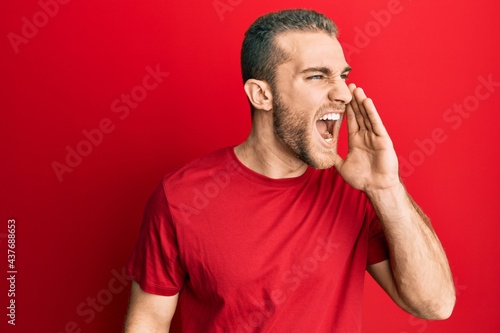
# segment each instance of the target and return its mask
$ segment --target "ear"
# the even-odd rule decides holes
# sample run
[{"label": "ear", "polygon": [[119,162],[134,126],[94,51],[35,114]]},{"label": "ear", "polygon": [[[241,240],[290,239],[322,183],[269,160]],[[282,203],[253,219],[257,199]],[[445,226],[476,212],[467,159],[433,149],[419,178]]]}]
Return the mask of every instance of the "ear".
[{"label": "ear", "polygon": [[244,87],[245,91],[250,102],[255,109],[268,111],[272,110],[273,103],[272,102],[272,95],[270,86],[267,82],[260,80],[250,79],[245,82]]}]

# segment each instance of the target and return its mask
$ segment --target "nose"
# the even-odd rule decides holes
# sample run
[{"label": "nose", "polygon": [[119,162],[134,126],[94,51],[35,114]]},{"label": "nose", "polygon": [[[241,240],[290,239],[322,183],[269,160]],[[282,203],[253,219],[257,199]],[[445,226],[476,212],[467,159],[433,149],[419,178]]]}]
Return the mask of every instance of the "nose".
[{"label": "nose", "polygon": [[338,81],[333,84],[329,93],[329,99],[337,103],[340,103],[345,105],[346,106],[352,99],[352,94],[345,80],[344,81],[343,79]]}]

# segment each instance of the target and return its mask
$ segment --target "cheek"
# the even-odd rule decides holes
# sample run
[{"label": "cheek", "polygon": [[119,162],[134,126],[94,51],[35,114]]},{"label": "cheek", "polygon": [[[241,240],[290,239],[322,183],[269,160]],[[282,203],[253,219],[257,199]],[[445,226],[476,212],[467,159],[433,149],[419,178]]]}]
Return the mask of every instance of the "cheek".
[{"label": "cheek", "polygon": [[300,104],[312,109],[315,111],[327,102],[328,102],[328,91],[325,86],[319,85],[314,86],[306,86],[301,89],[296,90],[295,94],[293,98]]},{"label": "cheek", "polygon": [[309,117],[314,116],[318,109],[321,104],[319,99],[311,95],[304,91],[300,91],[293,95],[287,96],[285,103],[291,108],[295,110],[300,113],[301,118],[304,117]]},{"label": "cheek", "polygon": [[307,112],[308,115],[315,115],[319,108],[329,102],[328,97],[329,85],[325,82],[310,83],[300,82],[293,82],[293,81],[286,84],[280,84],[280,93],[279,93],[282,103],[290,107]]}]

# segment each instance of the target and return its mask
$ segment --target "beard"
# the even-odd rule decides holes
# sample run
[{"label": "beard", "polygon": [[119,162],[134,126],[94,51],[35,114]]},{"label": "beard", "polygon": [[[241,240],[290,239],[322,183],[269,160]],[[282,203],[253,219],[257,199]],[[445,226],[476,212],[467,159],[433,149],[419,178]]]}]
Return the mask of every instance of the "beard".
[{"label": "beard", "polygon": [[[310,112],[293,109],[285,104],[277,89],[272,89],[273,97],[273,123],[274,131],[286,148],[293,152],[296,157],[308,165],[317,169],[324,169],[332,167],[337,153],[336,148],[333,151],[327,152],[327,156],[321,158],[321,151],[312,149],[314,146]],[[319,108],[313,116],[319,115],[324,108]]]}]

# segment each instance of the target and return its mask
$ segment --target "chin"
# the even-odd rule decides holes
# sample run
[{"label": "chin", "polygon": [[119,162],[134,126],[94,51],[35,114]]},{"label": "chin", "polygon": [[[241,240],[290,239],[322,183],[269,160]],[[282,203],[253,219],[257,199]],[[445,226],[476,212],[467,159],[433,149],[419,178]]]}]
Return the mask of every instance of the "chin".
[{"label": "chin", "polygon": [[314,165],[310,165],[316,169],[328,169],[334,166],[333,160],[332,162],[326,162],[318,163]]},{"label": "chin", "polygon": [[337,156],[336,152],[332,152],[325,156],[317,156],[320,154],[316,154],[312,156],[311,155],[307,156],[300,156],[299,158],[304,162],[310,166],[316,169],[328,169],[334,166],[335,158],[336,160]]}]

